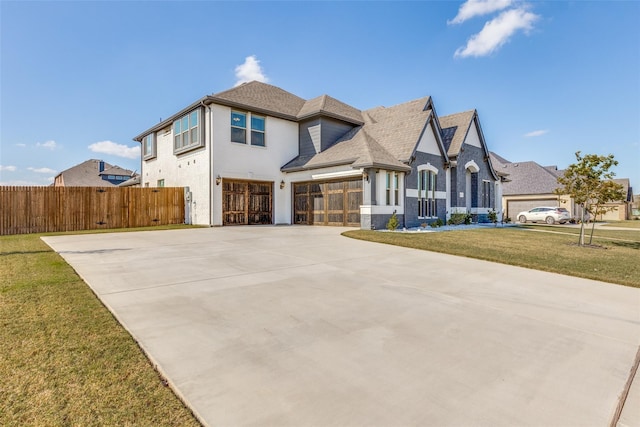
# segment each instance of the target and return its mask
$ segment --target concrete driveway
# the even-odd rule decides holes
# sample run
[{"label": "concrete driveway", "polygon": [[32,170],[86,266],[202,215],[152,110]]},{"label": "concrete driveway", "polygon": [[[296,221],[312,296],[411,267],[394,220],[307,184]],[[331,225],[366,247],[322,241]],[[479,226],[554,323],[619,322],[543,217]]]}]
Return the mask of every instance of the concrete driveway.
[{"label": "concrete driveway", "polygon": [[[220,228],[48,237],[43,239],[70,263],[133,336],[202,421],[211,426],[395,426],[418,425],[449,426],[607,426],[612,420],[640,345],[640,290],[620,286],[469,259],[354,240],[339,236],[344,229],[325,227],[224,227]],[[640,425],[637,401],[625,405],[625,425]]]}]

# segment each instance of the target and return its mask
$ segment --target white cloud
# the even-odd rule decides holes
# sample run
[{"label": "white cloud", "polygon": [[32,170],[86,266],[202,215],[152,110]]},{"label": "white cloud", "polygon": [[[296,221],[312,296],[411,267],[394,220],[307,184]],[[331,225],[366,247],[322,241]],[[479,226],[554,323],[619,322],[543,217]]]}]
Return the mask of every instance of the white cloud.
[{"label": "white cloud", "polygon": [[20,147],[26,147],[26,144],[22,143],[18,143],[16,144],[15,145],[15,146]]},{"label": "white cloud", "polygon": [[537,130],[524,134],[524,137],[536,137],[541,136],[549,132],[548,130]]},{"label": "white cloud", "polygon": [[493,12],[507,8],[513,3],[513,0],[468,0],[460,6],[458,13],[454,19],[447,22],[449,24],[459,24],[474,17],[489,14]]},{"label": "white cloud", "polygon": [[52,140],[50,140],[43,143],[37,143],[36,146],[39,147],[47,148],[48,149],[53,150],[58,147],[57,146],[56,142]]},{"label": "white cloud", "polygon": [[15,172],[17,169],[17,167],[11,165],[3,166],[5,165],[0,165],[0,171],[2,171]]},{"label": "white cloud", "polygon": [[130,147],[123,144],[118,144],[114,142],[110,141],[101,141],[89,145],[88,147],[92,152],[100,153],[131,159],[135,159],[139,157],[140,153],[140,146]]},{"label": "white cloud", "polygon": [[28,167],[27,169],[30,171],[37,173],[50,174],[55,174],[56,172],[56,170],[44,167],[42,168],[38,168]]},{"label": "white cloud", "polygon": [[267,76],[264,73],[259,61],[254,54],[245,58],[245,62],[235,68],[235,75],[237,80],[234,86],[238,86],[243,83],[249,82],[255,80],[261,82],[267,83],[269,80]]},{"label": "white cloud", "polygon": [[471,56],[478,57],[490,54],[509,41],[510,37],[520,30],[526,33],[533,28],[533,24],[540,16],[527,11],[525,7],[503,11],[499,16],[486,23],[482,30],[470,38],[464,48],[458,48],[453,57],[467,57]]}]

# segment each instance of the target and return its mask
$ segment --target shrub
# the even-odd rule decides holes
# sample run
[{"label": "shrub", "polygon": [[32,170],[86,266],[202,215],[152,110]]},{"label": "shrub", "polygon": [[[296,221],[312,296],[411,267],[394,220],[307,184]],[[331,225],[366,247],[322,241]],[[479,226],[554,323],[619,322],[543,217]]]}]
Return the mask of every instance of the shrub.
[{"label": "shrub", "polygon": [[394,212],[390,218],[386,225],[386,228],[391,231],[393,231],[398,228],[399,224],[399,222],[395,212]]},{"label": "shrub", "polygon": [[466,221],[467,214],[461,213],[455,213],[453,214],[452,214],[448,222],[451,225],[459,225],[465,223]]}]

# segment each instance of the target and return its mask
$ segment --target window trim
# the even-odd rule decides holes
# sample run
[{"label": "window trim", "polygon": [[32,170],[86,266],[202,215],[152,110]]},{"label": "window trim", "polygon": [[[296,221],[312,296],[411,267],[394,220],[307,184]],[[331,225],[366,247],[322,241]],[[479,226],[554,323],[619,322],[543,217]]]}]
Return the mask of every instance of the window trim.
[{"label": "window trim", "polygon": [[[197,108],[190,111],[173,121],[172,128],[172,137],[173,151],[174,155],[181,154],[196,149],[200,148],[205,146],[205,139],[203,121],[203,108]],[[192,113],[196,113],[197,123],[196,125],[192,125],[191,120]],[[180,122],[180,131],[179,135],[176,135],[176,124]],[[185,119],[187,120],[187,129],[183,131],[182,126]],[[198,137],[198,141],[192,143],[192,138],[194,134],[195,129],[195,135]],[[181,147],[176,146],[177,137],[181,142]],[[186,137],[187,144],[183,145]]]},{"label": "window trim", "polygon": [[[155,131],[145,136],[142,140],[142,156],[143,160],[148,160],[156,157],[156,142],[157,140]],[[150,152],[147,152],[147,142],[150,138]]]},{"label": "window trim", "polygon": [[437,200],[436,196],[437,190],[437,180],[438,172],[435,168],[427,166],[418,169],[418,191],[417,199],[418,205],[418,219],[424,219],[437,218]]},{"label": "window trim", "polygon": [[[258,147],[266,147],[266,116],[251,113],[251,145]],[[255,118],[262,120],[263,130],[254,129],[253,120]],[[262,135],[262,144],[258,144],[254,143],[254,132]]]},{"label": "window trim", "polygon": [[[247,121],[249,113],[245,111],[235,110],[232,109],[230,115],[230,142],[238,144],[247,144]],[[244,132],[244,141],[237,141],[233,139],[233,129],[242,129]],[[244,115],[244,126],[240,126],[234,125],[233,120],[233,114]]]}]

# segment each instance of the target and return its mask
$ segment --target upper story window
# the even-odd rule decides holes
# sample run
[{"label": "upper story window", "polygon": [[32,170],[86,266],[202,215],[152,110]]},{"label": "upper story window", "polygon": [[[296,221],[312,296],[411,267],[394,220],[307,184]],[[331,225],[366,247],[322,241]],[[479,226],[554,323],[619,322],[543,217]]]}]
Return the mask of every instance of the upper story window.
[{"label": "upper story window", "polygon": [[[251,145],[264,147],[266,145],[265,130],[265,125],[266,117],[250,113],[235,111],[231,111],[231,141],[233,142],[245,144],[249,143]],[[247,122],[248,116],[251,126],[250,141],[247,141]]]},{"label": "upper story window", "polygon": [[265,117],[252,114],[251,119],[251,145],[261,146],[264,147],[265,145]]},{"label": "upper story window", "polygon": [[156,144],[155,133],[151,133],[143,138],[142,143],[142,153],[143,159],[147,160],[156,157]]},{"label": "upper story window", "polygon": [[231,141],[234,142],[246,144],[246,122],[247,114],[243,112],[233,111],[231,113]]},{"label": "upper story window", "polygon": [[174,148],[174,153],[178,153],[190,150],[191,149],[200,147],[204,145],[204,139],[202,133],[202,126],[200,126],[201,118],[201,110],[197,109],[174,121],[173,126]]}]

